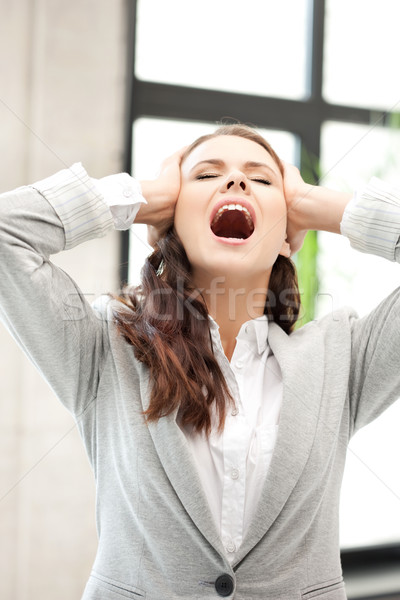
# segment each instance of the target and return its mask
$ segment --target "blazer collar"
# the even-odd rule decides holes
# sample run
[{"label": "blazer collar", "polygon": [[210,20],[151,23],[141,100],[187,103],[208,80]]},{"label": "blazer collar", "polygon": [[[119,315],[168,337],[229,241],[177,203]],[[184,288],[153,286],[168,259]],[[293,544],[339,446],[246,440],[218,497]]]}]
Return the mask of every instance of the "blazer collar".
[{"label": "blazer collar", "polygon": [[[184,434],[176,422],[178,410],[154,422],[148,422],[148,428],[157,453],[164,470],[170,481],[184,508],[197,528],[220,555],[225,556],[225,551],[217,529],[190,450]],[[142,406],[144,410],[148,409],[150,396],[149,391],[149,372],[144,365],[140,364]]]}]

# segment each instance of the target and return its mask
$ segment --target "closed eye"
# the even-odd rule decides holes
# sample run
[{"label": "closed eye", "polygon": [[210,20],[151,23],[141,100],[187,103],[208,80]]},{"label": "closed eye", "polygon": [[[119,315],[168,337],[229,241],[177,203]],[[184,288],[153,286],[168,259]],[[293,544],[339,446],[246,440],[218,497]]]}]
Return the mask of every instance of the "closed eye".
[{"label": "closed eye", "polygon": [[219,176],[218,174],[208,173],[204,174],[200,174],[195,177],[196,180],[201,180],[205,179],[214,178]]},{"label": "closed eye", "polygon": [[252,178],[252,181],[258,182],[263,184],[266,185],[271,185],[271,181],[267,180],[268,179],[258,178]]},{"label": "closed eye", "polygon": [[[219,174],[213,173],[203,173],[205,174],[200,174],[195,177],[196,180],[201,180],[215,178],[220,176]],[[252,181],[260,183],[264,185],[272,185],[271,181],[263,178],[251,178]]]}]

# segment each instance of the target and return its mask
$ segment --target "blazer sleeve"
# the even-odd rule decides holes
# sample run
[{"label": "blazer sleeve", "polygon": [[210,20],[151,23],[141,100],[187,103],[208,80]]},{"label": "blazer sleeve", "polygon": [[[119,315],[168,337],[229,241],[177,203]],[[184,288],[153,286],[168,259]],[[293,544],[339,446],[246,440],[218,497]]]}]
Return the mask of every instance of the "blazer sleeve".
[{"label": "blazer sleeve", "polygon": [[[354,432],[375,419],[400,396],[400,288],[397,288],[369,314],[360,319],[351,316],[351,360],[349,386],[350,403]],[[400,189],[373,177],[362,193],[356,195],[346,208],[341,227],[342,233],[348,237],[352,246],[361,251],[381,256],[392,261],[400,262],[399,240],[400,234]]]},{"label": "blazer sleeve", "polygon": [[12,335],[46,379],[65,406],[78,417],[96,396],[101,367],[108,349],[108,338],[106,334],[106,323],[87,302],[77,285],[66,273],[51,262],[50,256],[90,239],[102,236],[109,230],[113,229],[113,219],[108,207],[81,165],[77,164],[29,187],[23,187],[0,196],[0,317]]}]

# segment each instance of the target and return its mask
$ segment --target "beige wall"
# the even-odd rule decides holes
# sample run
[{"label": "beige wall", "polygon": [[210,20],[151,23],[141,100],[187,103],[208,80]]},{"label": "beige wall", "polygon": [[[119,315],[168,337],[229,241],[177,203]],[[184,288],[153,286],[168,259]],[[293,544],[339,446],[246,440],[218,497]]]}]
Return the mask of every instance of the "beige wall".
[{"label": "beige wall", "polygon": [[[76,161],[82,161],[89,173],[96,177],[120,171],[122,167],[124,134],[126,57],[126,0],[0,0],[0,150],[1,164],[0,192],[39,179]],[[96,549],[93,478],[86,456],[71,418],[17,347],[4,328],[0,326],[0,597],[4,600],[71,600],[80,598]],[[96,240],[53,259],[75,277],[84,293],[97,294],[117,288],[118,233],[101,240]]]}]

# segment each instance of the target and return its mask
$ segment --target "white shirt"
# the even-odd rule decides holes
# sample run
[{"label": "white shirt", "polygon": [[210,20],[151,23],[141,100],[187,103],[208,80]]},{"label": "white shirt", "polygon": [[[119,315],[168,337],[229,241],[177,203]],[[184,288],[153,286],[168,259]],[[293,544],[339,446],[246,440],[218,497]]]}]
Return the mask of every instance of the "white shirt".
[{"label": "white shirt", "polygon": [[282,397],[282,380],[280,368],[267,343],[268,321],[265,316],[243,324],[236,339],[237,343],[230,363],[224,354],[216,322],[210,319],[211,330],[214,352],[235,401],[236,408],[228,414],[223,432],[219,435],[215,427],[209,437],[204,434],[195,433],[188,428],[183,428],[196,465],[213,516],[229,559],[233,561],[254,514],[270,463],[277,435]]},{"label": "white shirt", "polygon": [[[194,460],[211,512],[230,561],[233,562],[257,506],[270,463],[277,435],[282,397],[282,380],[280,368],[267,343],[268,321],[265,316],[243,324],[238,335],[235,349],[230,364],[224,353],[221,342],[217,323],[210,317],[210,327],[215,355],[235,401],[236,408],[227,417],[223,433],[219,435],[215,427],[209,437],[192,431],[190,427],[182,427]],[[126,229],[132,224],[140,206],[140,202],[145,202],[138,183],[127,174],[111,175],[95,182],[111,209],[116,229]]]}]

